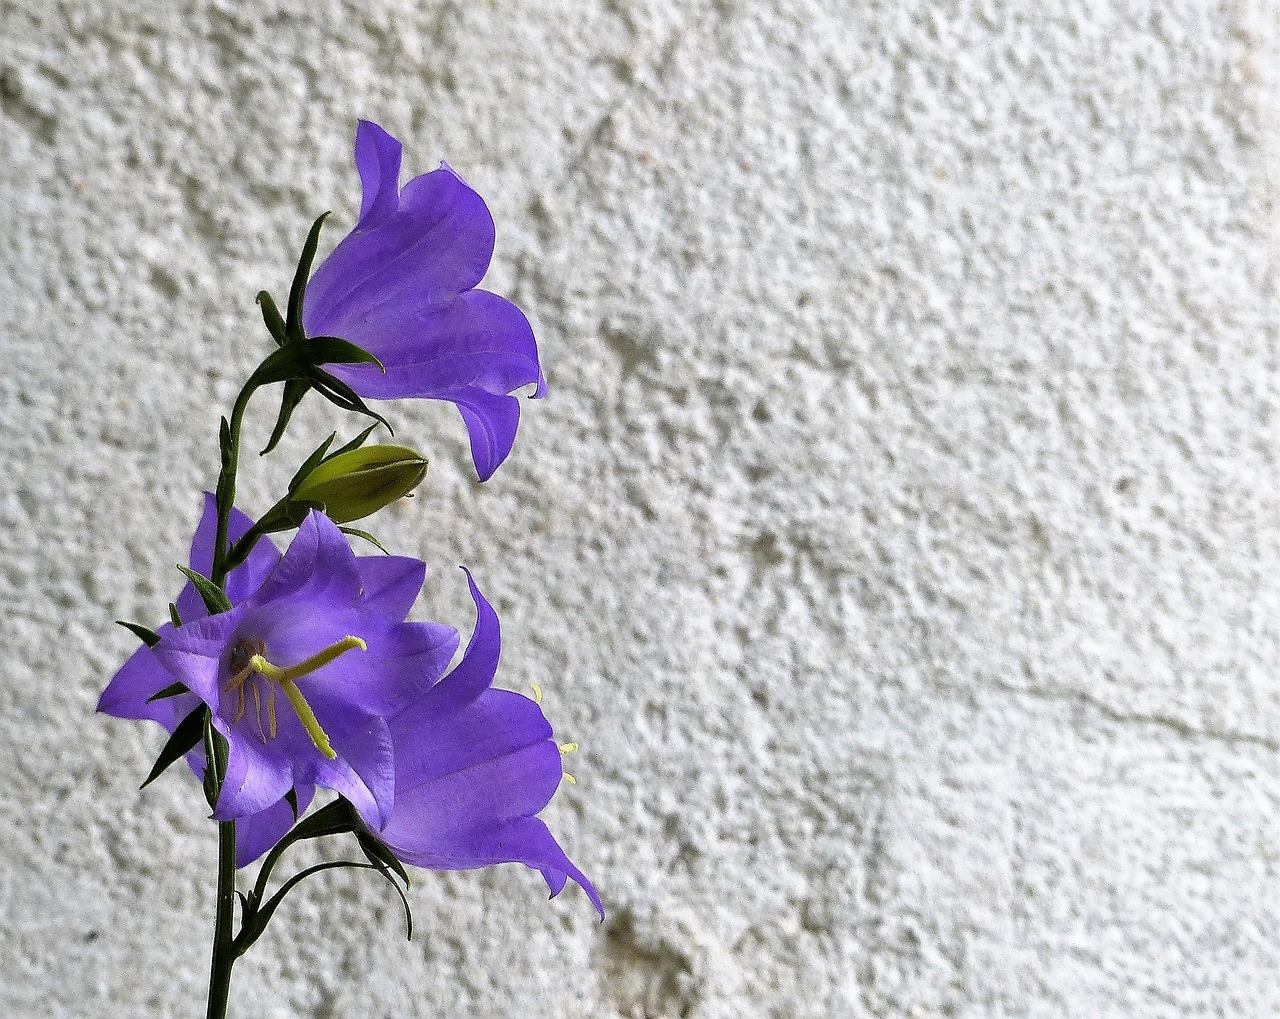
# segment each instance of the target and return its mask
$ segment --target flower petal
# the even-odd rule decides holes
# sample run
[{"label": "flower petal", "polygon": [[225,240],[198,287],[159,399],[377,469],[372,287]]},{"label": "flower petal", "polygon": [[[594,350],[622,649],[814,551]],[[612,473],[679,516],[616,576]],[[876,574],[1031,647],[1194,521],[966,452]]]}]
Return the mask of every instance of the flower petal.
[{"label": "flower petal", "polygon": [[442,164],[441,168],[411,180],[400,193],[397,213],[368,228],[358,227],[345,237],[314,273],[305,293],[303,320],[308,335],[337,335],[360,344],[360,321],[374,306],[412,294],[418,303],[437,304],[476,286],[487,271],[494,247],[494,222],[483,200],[453,170]]},{"label": "flower petal", "polygon": [[353,711],[349,705],[332,704],[324,693],[308,692],[308,698],[339,757],[331,760],[319,756],[306,780],[333,790],[349,800],[366,824],[375,829],[382,826],[391,813],[395,791],[395,775],[392,746],[387,724],[383,718]]},{"label": "flower petal", "polygon": [[388,840],[389,845],[400,859],[417,866],[439,870],[471,869],[502,863],[522,863],[541,872],[555,896],[563,888],[567,877],[571,878],[583,888],[602,919],[605,914],[599,895],[591,882],[567,857],[543,821],[535,817],[521,817],[497,825],[456,833],[435,843],[430,849],[403,850]]},{"label": "flower petal", "polygon": [[472,388],[451,393],[448,398],[457,405],[468,431],[472,456],[480,482],[488,480],[510,453],[514,443],[519,419],[519,400],[514,397],[494,395],[479,389]]},{"label": "flower petal", "polygon": [[449,399],[452,391],[472,387],[503,395],[529,384],[537,384],[536,398],[546,391],[534,335],[526,317],[512,302],[484,290],[471,290],[443,303],[429,303],[413,292],[369,310],[347,326],[346,337],[375,353],[386,369],[385,375],[374,365],[332,366],[328,369],[367,398],[390,399],[421,397]]},{"label": "flower petal", "polygon": [[361,607],[377,612],[394,622],[404,620],[417,598],[425,578],[425,564],[413,558],[396,556],[379,555],[358,557],[355,564],[362,588]]},{"label": "flower petal", "polygon": [[360,585],[355,556],[346,538],[333,521],[318,511],[313,510],[307,515],[282,558],[250,600],[255,606],[297,597],[325,603],[352,605],[358,596]]},{"label": "flower petal", "polygon": [[293,771],[288,760],[284,758],[267,743],[260,743],[215,715],[213,721],[215,727],[228,740],[228,770],[212,817],[217,820],[237,820],[266,810],[282,798],[294,784]]},{"label": "flower petal", "polygon": [[363,186],[362,205],[357,229],[371,229],[384,222],[395,213],[399,204],[399,181],[402,151],[400,142],[373,121],[360,120],[357,126],[354,155],[356,167]]},{"label": "flower petal", "polygon": [[[246,867],[276,845],[295,824],[294,808],[282,797],[278,802],[259,813],[238,819],[236,823],[236,869]],[[297,787],[298,817],[305,813],[314,796],[314,787],[307,785]]]}]

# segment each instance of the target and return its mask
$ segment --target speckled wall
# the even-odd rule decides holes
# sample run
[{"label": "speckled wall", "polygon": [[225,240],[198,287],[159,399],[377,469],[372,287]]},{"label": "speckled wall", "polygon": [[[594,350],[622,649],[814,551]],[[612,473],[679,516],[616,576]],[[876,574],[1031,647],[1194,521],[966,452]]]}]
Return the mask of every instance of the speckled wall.
[{"label": "speckled wall", "polygon": [[[575,888],[549,904],[537,875],[518,867],[419,877],[411,891],[419,932],[406,944],[395,897],[366,875],[341,871],[295,896],[236,973],[236,1017],[381,1017],[1259,1017],[1280,1013],[1280,485],[1277,469],[1277,16],[1275,2],[695,2],[113,3],[0,0],[0,611],[0,1013],[21,1017],[175,1017],[202,1014],[217,842],[195,782],[176,772],[137,792],[164,736],[155,728],[93,715],[100,688],[135,643],[112,619],[161,620],[217,462],[216,424],[267,345],[253,294],[285,288],[310,219],[333,208],[329,246],[355,221],[360,197],[350,152],[356,117],[374,117],[404,140],[407,174],[450,161],[488,201],[498,228],[488,286],[523,306],[538,336],[551,392],[526,408],[514,455],[491,482],[477,484],[454,409],[420,402],[395,408],[397,431],[431,456],[427,482],[378,526],[385,542],[431,567],[415,617],[472,625],[462,563],[474,569],[504,619],[503,685],[540,684],[558,735],[583,747],[547,818],[606,899],[605,925]],[[240,505],[260,513],[336,417],[317,402],[276,454],[246,467]],[[246,425],[261,438],[272,423],[265,402]]]}]

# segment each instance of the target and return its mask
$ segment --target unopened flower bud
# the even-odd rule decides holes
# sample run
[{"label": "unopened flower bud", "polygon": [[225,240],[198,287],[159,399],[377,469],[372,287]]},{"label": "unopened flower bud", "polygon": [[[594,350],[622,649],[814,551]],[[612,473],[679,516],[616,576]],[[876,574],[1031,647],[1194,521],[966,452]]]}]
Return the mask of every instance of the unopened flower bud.
[{"label": "unopened flower bud", "polygon": [[425,477],[429,462],[414,450],[396,445],[380,445],[349,450],[320,463],[290,493],[290,501],[322,503],[328,517],[341,525],[370,515],[411,492]]}]

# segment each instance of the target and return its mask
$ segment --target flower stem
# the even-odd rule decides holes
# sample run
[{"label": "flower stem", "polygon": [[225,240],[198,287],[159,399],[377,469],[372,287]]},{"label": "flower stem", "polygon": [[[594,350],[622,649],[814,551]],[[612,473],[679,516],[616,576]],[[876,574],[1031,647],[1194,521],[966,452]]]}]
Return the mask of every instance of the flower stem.
[{"label": "flower stem", "polygon": [[216,918],[211,964],[207,1019],[225,1019],[229,995],[232,969],[236,956],[233,945],[232,925],[235,901],[235,821],[219,822],[219,851]]},{"label": "flower stem", "polygon": [[[235,821],[219,822],[218,862],[215,927],[211,961],[207,1019],[225,1019],[229,995],[232,968],[237,957],[232,932],[236,894],[235,881]],[[214,729],[206,716],[205,746],[207,765],[214,779],[207,788],[211,805],[215,804],[226,773],[228,748],[226,742]]]}]

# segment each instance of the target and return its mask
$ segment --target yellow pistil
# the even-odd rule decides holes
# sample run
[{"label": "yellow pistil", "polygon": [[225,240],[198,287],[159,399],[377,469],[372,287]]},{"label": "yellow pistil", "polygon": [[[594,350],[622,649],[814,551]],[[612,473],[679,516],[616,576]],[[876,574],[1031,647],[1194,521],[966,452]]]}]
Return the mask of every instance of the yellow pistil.
[{"label": "yellow pistil", "polygon": [[[237,690],[239,695],[238,710],[234,721],[238,721],[244,710],[243,686],[250,672],[256,672],[271,681],[267,704],[268,728],[272,740],[277,736],[277,721],[275,709],[275,687],[277,683],[285,694],[314,745],[326,758],[335,759],[337,755],[324,731],[295,681],[329,664],[347,651],[354,649],[367,650],[366,644],[361,638],[349,635],[298,664],[282,668],[268,661],[261,652],[266,649],[258,645],[257,652],[250,657],[247,666],[231,680],[227,688]],[[261,734],[261,699],[256,685],[251,685],[259,728]]]},{"label": "yellow pistil", "polygon": [[533,698],[536,704],[541,705],[543,698],[543,693],[541,685],[535,682],[530,684],[533,694]]}]

